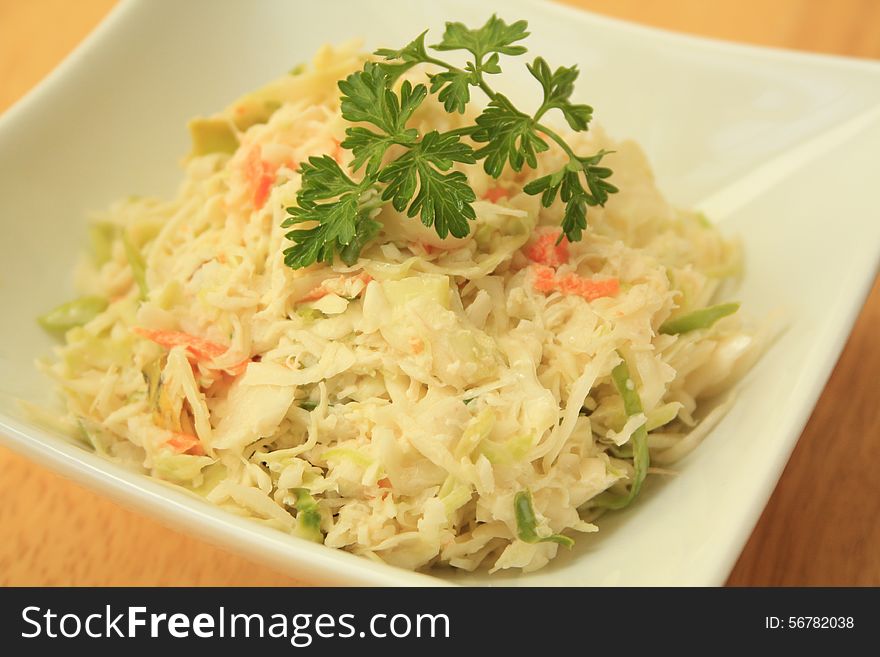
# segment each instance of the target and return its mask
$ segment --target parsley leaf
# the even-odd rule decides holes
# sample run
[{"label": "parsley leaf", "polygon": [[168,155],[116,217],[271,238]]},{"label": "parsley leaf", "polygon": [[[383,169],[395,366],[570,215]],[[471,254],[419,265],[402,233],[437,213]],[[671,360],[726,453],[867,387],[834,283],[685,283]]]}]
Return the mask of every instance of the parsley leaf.
[{"label": "parsley leaf", "polygon": [[367,166],[367,174],[373,174],[379,169],[386,151],[396,142],[392,136],[377,133],[362,127],[355,127],[346,129],[347,138],[340,143],[341,147],[353,151],[354,157],[351,165],[352,171],[358,171],[366,162]]},{"label": "parsley leaf", "polygon": [[456,237],[463,237],[469,233],[468,219],[475,219],[475,213],[471,204],[476,198],[464,174],[457,171],[447,174],[441,173],[449,170],[454,162],[473,164],[476,160],[473,149],[459,140],[459,136],[431,131],[424,136],[420,143],[387,165],[379,176],[379,180],[388,184],[382,196],[383,200],[390,200],[394,208],[401,212],[405,210],[410,218],[420,213],[423,225],[433,226],[440,237],[445,237],[450,233]]},{"label": "parsley leaf", "polygon": [[420,84],[413,87],[407,80],[402,84],[399,97],[389,88],[392,80],[382,66],[374,62],[367,62],[363,70],[352,74],[337,84],[343,94],[341,100],[341,112],[344,119],[351,122],[365,122],[373,124],[388,136],[401,139],[411,139],[416,135],[415,130],[406,130],[405,125],[427,94],[425,85]]},{"label": "parsley leaf", "polygon": [[544,100],[536,115],[539,119],[549,109],[556,108],[560,110],[570,127],[576,131],[585,131],[592,117],[592,108],[588,105],[571,103],[569,99],[574,89],[574,83],[579,74],[577,67],[560,67],[552,72],[546,61],[542,57],[537,57],[532,64],[527,65],[528,70],[540,83],[543,89]]},{"label": "parsley leaf", "polygon": [[[461,22],[448,22],[441,42],[431,47],[438,51],[461,50],[466,50],[472,53],[478,66],[481,64],[484,56],[491,53],[498,53],[508,55],[519,55],[526,52],[526,47],[519,45],[512,45],[528,36],[526,21],[521,20],[508,25],[494,14],[480,29],[469,29]],[[497,57],[494,65],[497,69]]]},{"label": "parsley leaf", "polygon": [[300,165],[300,169],[303,179],[303,183],[298,194],[298,199],[309,203],[336,197],[344,193],[358,190],[360,186],[347,175],[332,157],[326,155],[319,157],[310,157],[307,162]]},{"label": "parsley leaf", "polygon": [[338,248],[340,257],[346,265],[354,265],[357,261],[363,248],[370,242],[377,237],[383,224],[371,218],[371,212],[367,212],[362,207],[357,216],[355,227],[355,233],[351,240],[344,246],[340,245]]},{"label": "parsley leaf", "polygon": [[[608,168],[597,166],[607,152],[601,151],[593,156],[578,158],[557,171],[534,180],[524,186],[523,192],[531,195],[542,194],[541,203],[547,208],[555,201],[557,193],[566,205],[562,223],[563,234],[571,241],[581,240],[582,231],[586,228],[586,206],[604,205],[610,193],[616,192],[617,188],[606,180],[613,172]],[[583,187],[581,173],[587,184],[587,189]]]},{"label": "parsley leaf", "polygon": [[470,100],[470,86],[476,84],[473,74],[467,71],[453,70],[455,71],[444,71],[430,76],[431,83],[430,92],[436,94],[439,90],[438,100],[444,104],[444,109],[450,113],[464,113],[466,107]]},{"label": "parsley leaf", "polygon": [[562,231],[570,241],[577,241],[581,239],[583,231],[586,227],[586,205],[596,205],[584,190],[576,173],[567,171],[563,178],[561,197],[562,201],[566,204],[562,224]]},{"label": "parsley leaf", "polygon": [[353,127],[346,130],[347,137],[340,146],[353,151],[352,169],[357,172],[366,162],[368,175],[374,173],[379,169],[385,152],[394,144],[411,144],[418,138],[418,132],[414,129],[406,129],[406,123],[427,95],[427,88],[422,84],[414,86],[407,80],[401,86],[399,96],[389,89],[390,79],[388,74],[381,66],[369,62],[362,71],[352,74],[338,84],[342,92],[341,107],[343,118],[353,122],[368,122],[380,129],[378,133],[363,127]]},{"label": "parsley leaf", "polygon": [[[403,48],[397,50],[384,48],[376,50],[374,54],[386,60],[379,65],[392,82],[401,75],[417,64],[427,61],[429,57],[424,44],[427,29]],[[398,63],[390,63],[394,60],[398,60]]]},{"label": "parsley leaf", "polygon": [[509,100],[501,94],[497,94],[483,113],[475,119],[479,129],[471,135],[474,141],[487,144],[476,152],[477,159],[485,159],[484,166],[485,171],[494,178],[498,178],[508,162],[515,171],[521,171],[525,163],[534,169],[537,165],[536,153],[548,150],[549,146],[539,135],[536,130],[536,122],[532,117],[517,110]]},{"label": "parsley leaf", "polygon": [[596,203],[601,206],[607,202],[609,195],[619,191],[617,187],[606,180],[614,173],[609,168],[597,166],[601,160],[609,151],[602,150],[592,156],[577,158],[581,165],[592,196]]},{"label": "parsley leaf", "polygon": [[523,189],[525,193],[531,195],[542,194],[541,202],[544,207],[549,207],[554,202],[566,172],[566,168],[562,168],[557,171],[534,180],[526,184]]},{"label": "parsley leaf", "polygon": [[[358,183],[349,178],[332,157],[326,155],[319,157],[312,157],[301,165],[303,184],[297,195],[297,206],[287,208],[288,216],[281,227],[296,227],[302,224],[314,224],[310,227],[291,230],[285,236],[296,243],[284,251],[286,265],[295,268],[304,267],[319,261],[332,262],[334,252],[341,251],[351,244],[363,242],[363,233],[377,234],[379,225],[368,216],[370,208],[362,207],[362,201],[370,187],[370,178]],[[336,199],[326,204],[317,201]]]}]

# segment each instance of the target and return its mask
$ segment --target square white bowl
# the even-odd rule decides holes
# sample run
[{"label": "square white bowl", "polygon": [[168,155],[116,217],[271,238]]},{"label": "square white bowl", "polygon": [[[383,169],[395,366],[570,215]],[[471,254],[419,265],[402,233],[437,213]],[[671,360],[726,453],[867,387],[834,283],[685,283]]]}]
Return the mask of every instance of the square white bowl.
[{"label": "square white bowl", "polygon": [[[876,272],[880,250],[880,166],[880,64],[735,45],[639,27],[551,4],[530,2],[356,2],[293,3],[280,0],[166,3],[131,0],[122,4],[68,60],[0,120],[0,303],[5,310],[0,332],[0,439],[38,462],[165,521],[308,580],[341,584],[653,585],[715,585],[723,582],[759,516],[835,362]],[[577,63],[583,72],[577,95],[594,106],[598,121],[617,137],[633,137],[643,145],[655,167],[661,188],[678,204],[699,207],[745,241],[747,273],[738,295],[753,318],[783,308],[789,328],[744,381],[734,408],[670,481],[649,483],[632,509],[603,518],[598,536],[580,539],[576,548],[536,574],[415,574],[291,537],[234,516],[145,476],[134,474],[40,428],[21,414],[15,399],[52,404],[51,385],[32,365],[35,358],[48,352],[51,341],[35,326],[34,317],[72,295],[69,272],[85,238],[85,214],[127,194],[169,194],[180,176],[176,161],[186,148],[186,119],[210,112],[304,60],[322,43],[362,37],[367,48],[404,43],[429,25],[436,37],[446,19],[480,24],[493,10],[508,20],[528,18],[532,34],[526,45],[555,65]],[[506,66],[519,72],[502,84],[528,89],[521,60]]]}]

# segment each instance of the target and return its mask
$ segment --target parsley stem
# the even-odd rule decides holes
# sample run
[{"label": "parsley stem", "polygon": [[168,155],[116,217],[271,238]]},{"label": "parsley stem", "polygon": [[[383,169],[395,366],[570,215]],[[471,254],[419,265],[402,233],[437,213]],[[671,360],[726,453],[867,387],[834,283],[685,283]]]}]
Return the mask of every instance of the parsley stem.
[{"label": "parsley stem", "polygon": [[[543,104],[535,114],[534,119],[536,128],[544,133],[561,147],[573,162],[579,162],[578,158],[566,141],[553,130],[538,122],[542,115],[548,110]],[[477,85],[486,95],[491,100],[495,100],[498,94],[486,83],[478,64],[474,73]],[[429,55],[423,61],[456,73],[466,73],[463,70],[450,64]],[[469,135],[478,130],[477,126],[470,126],[450,131],[450,134],[463,135]]]},{"label": "parsley stem", "polygon": [[539,123],[536,120],[535,128],[543,133],[557,143],[569,157],[571,161],[579,163],[580,162],[577,156],[571,148],[562,137],[561,137],[554,131],[543,124]]},{"label": "parsley stem", "polygon": [[425,63],[429,63],[446,69],[452,72],[459,73],[464,73],[465,71],[448,63],[428,55],[427,57],[421,60]]},{"label": "parsley stem", "polygon": [[498,94],[492,90],[483,78],[481,73],[477,71],[478,81],[478,85],[483,92],[492,100],[495,100]]},{"label": "parsley stem", "polygon": [[469,136],[478,131],[481,128],[477,125],[472,125],[470,126],[465,126],[455,129],[447,131],[445,134],[450,135],[465,136]]},{"label": "parsley stem", "polygon": [[[492,101],[497,97],[497,93],[486,83],[478,64],[476,62],[475,67],[476,70],[472,73],[475,77],[476,84]],[[435,65],[455,73],[464,74],[468,72],[429,55],[421,61]]]},{"label": "parsley stem", "polygon": [[534,120],[537,124],[545,113],[550,109],[547,105],[545,100],[539,108],[534,115]]},{"label": "parsley stem", "polygon": [[461,70],[456,67],[449,64],[443,61],[429,55],[421,60],[416,60],[426,63],[430,63],[453,72],[460,72]]},{"label": "parsley stem", "polygon": [[491,100],[496,100],[497,94],[488,84],[483,76],[482,69],[482,56],[475,57],[474,68],[474,75],[479,87]]}]

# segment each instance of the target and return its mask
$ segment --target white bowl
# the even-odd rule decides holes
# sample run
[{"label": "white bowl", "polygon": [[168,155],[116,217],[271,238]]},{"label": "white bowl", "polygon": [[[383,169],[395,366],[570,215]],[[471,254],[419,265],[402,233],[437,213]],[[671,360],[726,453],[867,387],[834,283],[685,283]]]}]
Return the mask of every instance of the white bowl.
[{"label": "white bowl", "polygon": [[0,438],[36,461],[170,523],[308,580],[344,584],[441,584],[446,577],[410,573],[269,530],[113,464],[36,426],[19,412],[15,399],[52,404],[51,384],[33,368],[33,360],[51,348],[33,318],[71,295],[69,271],[85,239],[85,213],[130,193],[170,194],[179,178],[177,162],[187,145],[185,122],[191,115],[209,113],[308,57],[323,42],[363,37],[367,47],[402,44],[429,25],[436,37],[445,19],[479,23],[494,9],[507,19],[528,18],[532,33],[527,45],[555,65],[578,63],[583,72],[577,93],[594,106],[597,118],[613,135],[640,140],[655,165],[660,185],[675,203],[699,206],[746,242],[747,272],[739,297],[747,314],[757,317],[782,307],[790,327],[743,383],[736,406],[671,480],[651,483],[631,510],[602,519],[602,531],[536,574],[456,575],[459,583],[535,585],[635,584],[715,585],[723,582],[763,508],[842,347],[874,275],[880,252],[877,154],[880,149],[880,64],[732,45],[634,26],[551,4],[527,2],[337,2],[310,3],[190,0],[181,3],[137,1],[123,2],[75,54],[0,120],[0,306],[5,310],[0,335]]}]

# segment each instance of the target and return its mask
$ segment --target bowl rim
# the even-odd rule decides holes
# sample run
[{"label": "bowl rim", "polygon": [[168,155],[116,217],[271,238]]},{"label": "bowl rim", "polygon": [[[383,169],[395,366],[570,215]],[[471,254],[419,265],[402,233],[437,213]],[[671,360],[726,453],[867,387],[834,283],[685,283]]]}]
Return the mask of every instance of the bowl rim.
[{"label": "bowl rim", "polygon": [[[453,585],[457,582],[371,561],[344,551],[320,546],[236,516],[206,502],[192,503],[198,497],[142,474],[134,481],[128,469],[52,434],[0,413],[0,441],[36,462],[166,523],[216,544],[226,545],[283,571],[292,570],[286,563],[295,540],[297,553],[306,556],[310,566],[321,573],[319,582],[349,585],[399,585],[422,586]],[[816,376],[798,382],[793,404],[779,430],[779,444],[762,479],[757,482],[731,534],[737,538],[725,543],[712,568],[706,568],[704,584],[721,585],[732,568],[773,491],[846,342],[853,325],[874,282],[874,277],[853,274],[853,291],[848,295],[843,320],[837,323],[822,358],[810,372]],[[552,2],[516,0],[518,4],[632,33],[659,38],[686,48],[692,47],[804,64],[812,62],[880,74],[880,61],[733,42],[643,25]],[[104,40],[122,26],[146,0],[121,0],[69,55],[35,86],[0,115],[0,143],[6,131],[13,131],[34,107],[52,99],[59,82],[95,56]],[[880,245],[875,250],[875,272],[880,261]]]}]

